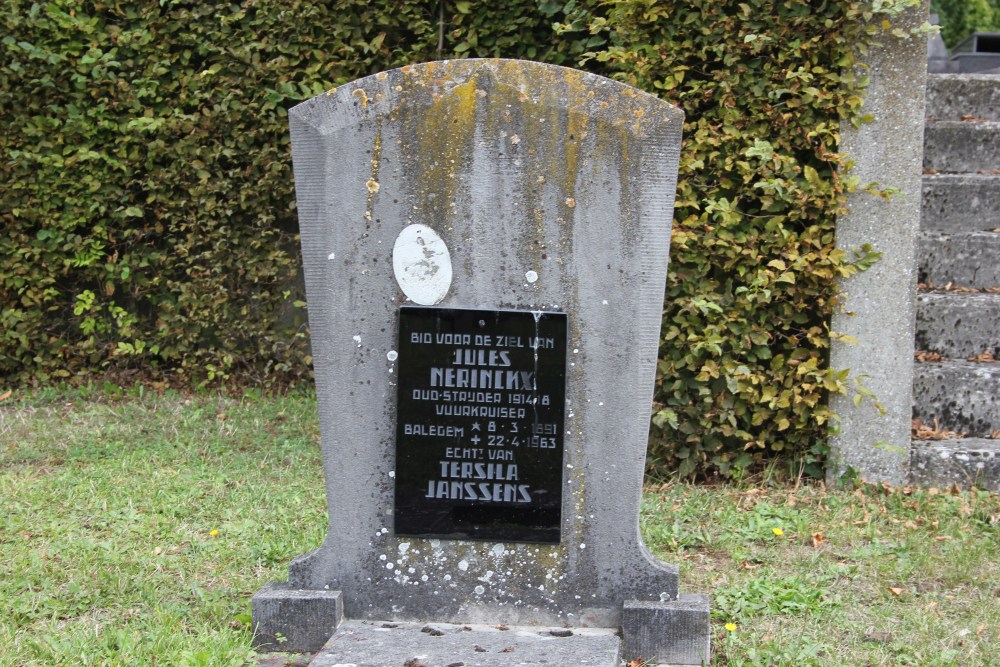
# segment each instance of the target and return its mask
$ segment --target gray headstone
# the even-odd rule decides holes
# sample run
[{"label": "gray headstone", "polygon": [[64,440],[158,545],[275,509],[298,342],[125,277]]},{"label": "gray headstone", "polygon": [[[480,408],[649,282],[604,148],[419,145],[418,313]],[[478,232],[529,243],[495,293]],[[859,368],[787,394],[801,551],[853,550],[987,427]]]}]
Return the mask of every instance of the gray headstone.
[{"label": "gray headstone", "polygon": [[[654,560],[640,539],[638,521],[683,115],[679,109],[631,87],[579,71],[524,61],[469,60],[426,63],[370,76],[306,101],[289,112],[328,501],[329,533],[323,545],[289,565],[290,589],[341,591],[345,617],[352,619],[618,628],[625,600],[668,602],[678,599],[677,567]],[[394,534],[397,392],[400,308],[414,303],[445,308],[563,312],[567,323],[560,543],[548,544],[405,537]]]}]

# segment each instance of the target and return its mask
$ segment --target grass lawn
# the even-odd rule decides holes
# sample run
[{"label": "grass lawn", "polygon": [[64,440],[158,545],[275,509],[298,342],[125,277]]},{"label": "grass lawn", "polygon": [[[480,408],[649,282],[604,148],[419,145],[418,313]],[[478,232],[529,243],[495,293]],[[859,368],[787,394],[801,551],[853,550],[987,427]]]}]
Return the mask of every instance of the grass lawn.
[{"label": "grass lawn", "polygon": [[[0,403],[0,665],[254,665],[248,625],[250,596],[267,581],[286,578],[288,560],[320,544],[326,527],[315,401],[308,393],[280,397],[156,396],[136,390],[122,397],[74,392],[40,392],[26,397],[10,396]],[[864,487],[833,492],[816,485],[703,486],[675,483],[648,488],[642,521],[647,541],[658,556],[680,565],[683,590],[712,594],[714,665],[996,665],[1000,659],[1000,497],[986,493]]]}]

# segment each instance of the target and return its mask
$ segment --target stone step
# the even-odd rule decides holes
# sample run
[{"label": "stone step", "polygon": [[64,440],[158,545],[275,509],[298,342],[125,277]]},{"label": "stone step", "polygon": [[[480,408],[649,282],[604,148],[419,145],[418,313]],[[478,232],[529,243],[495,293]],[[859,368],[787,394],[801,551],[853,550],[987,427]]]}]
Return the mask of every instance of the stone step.
[{"label": "stone step", "polygon": [[563,628],[542,628],[519,626],[460,625],[440,623],[345,621],[310,663],[310,667],[376,667],[414,665],[441,667],[448,665],[462,665],[488,667],[515,667],[519,665],[583,665],[599,667],[618,667],[621,663],[621,640],[611,629]]},{"label": "stone step", "polygon": [[985,288],[1000,286],[1000,232],[974,232],[954,234],[947,234],[936,232],[921,232],[918,236],[918,281],[933,286],[943,286],[950,283],[958,287]]},{"label": "stone step", "polygon": [[915,338],[917,350],[935,352],[952,359],[961,359],[987,352],[1000,359],[1000,294],[950,292],[946,293],[922,293],[917,295]]},{"label": "stone step", "polygon": [[927,231],[938,231],[952,233],[992,230],[1000,227],[1000,175],[962,174],[937,174],[923,176],[921,229]]},{"label": "stone step", "polygon": [[1000,439],[965,438],[951,440],[929,441],[913,440],[911,448],[910,481],[916,485],[944,487],[955,484],[963,488],[977,487],[1000,493]]},{"label": "stone step", "polygon": [[913,398],[913,417],[919,419],[928,424],[936,422],[943,428],[975,437],[985,437],[1000,429],[1000,363],[983,363],[960,361],[946,361],[938,363],[918,363],[914,365]]},{"label": "stone step", "polygon": [[1000,170],[1000,122],[978,122],[941,121],[929,123],[925,128],[924,145],[924,167],[938,172],[955,173],[974,173]]},{"label": "stone step", "polygon": [[926,115],[932,120],[959,120],[964,116],[972,116],[1000,122],[1000,74],[942,74],[928,76],[926,94]]}]

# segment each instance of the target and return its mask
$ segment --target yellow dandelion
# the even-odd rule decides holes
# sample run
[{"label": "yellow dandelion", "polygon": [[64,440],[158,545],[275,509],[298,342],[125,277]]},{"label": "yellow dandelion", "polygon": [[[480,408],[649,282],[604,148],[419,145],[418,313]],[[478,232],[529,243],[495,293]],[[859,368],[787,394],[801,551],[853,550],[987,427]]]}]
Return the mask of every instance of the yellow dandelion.
[{"label": "yellow dandelion", "polygon": [[212,537],[216,537],[219,535],[219,531],[217,529],[213,529],[209,532]]},{"label": "yellow dandelion", "polygon": [[734,623],[730,622],[725,624],[725,629],[730,632],[735,632],[737,629],[737,625]]},{"label": "yellow dandelion", "polygon": [[776,536],[781,536],[785,533],[784,532],[781,528],[774,527],[776,528],[772,528],[772,533]]}]

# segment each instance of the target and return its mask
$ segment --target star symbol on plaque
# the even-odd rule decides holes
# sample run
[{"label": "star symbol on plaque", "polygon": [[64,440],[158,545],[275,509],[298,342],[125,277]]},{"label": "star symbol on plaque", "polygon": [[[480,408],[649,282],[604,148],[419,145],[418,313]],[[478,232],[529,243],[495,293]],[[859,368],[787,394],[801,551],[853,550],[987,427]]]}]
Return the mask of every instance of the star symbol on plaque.
[{"label": "star symbol on plaque", "polygon": [[479,431],[481,430],[479,422],[473,422],[472,427],[472,431]]}]

